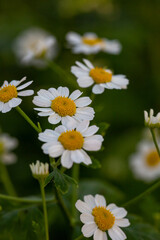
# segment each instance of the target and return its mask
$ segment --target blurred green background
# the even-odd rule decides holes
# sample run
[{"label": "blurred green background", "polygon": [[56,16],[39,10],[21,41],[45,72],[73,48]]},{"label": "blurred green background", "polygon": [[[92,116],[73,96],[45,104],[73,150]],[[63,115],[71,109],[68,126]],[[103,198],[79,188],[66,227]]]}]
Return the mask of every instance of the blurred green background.
[{"label": "blurred green background", "polygon": [[[106,90],[102,95],[96,95],[93,105],[96,110],[96,116],[93,122],[98,125],[101,121],[110,123],[110,127],[107,132],[104,144],[105,150],[94,155],[101,163],[104,168],[98,169],[90,169],[82,166],[80,176],[82,180],[82,185],[80,188],[80,195],[92,193],[100,193],[105,195],[108,202],[113,201],[118,203],[129,199],[143,190],[147,185],[135,180],[128,166],[128,157],[135,149],[136,144],[140,140],[144,124],[143,111],[153,108],[157,114],[160,109],[159,93],[160,91],[160,69],[159,65],[160,53],[160,0],[155,0],[151,1],[141,0],[130,1],[124,0],[48,0],[31,1],[31,0],[6,0],[0,2],[0,67],[1,71],[0,84],[1,86],[4,80],[21,79],[24,75],[29,80],[34,80],[32,87],[36,93],[39,89],[53,87],[64,86],[63,81],[48,68],[42,69],[37,69],[33,67],[25,67],[18,65],[16,58],[13,53],[12,48],[14,40],[22,31],[32,27],[39,27],[47,31],[56,36],[59,46],[59,53],[55,61],[63,68],[69,72],[71,67],[77,60],[81,61],[85,56],[82,54],[75,55],[71,54],[71,50],[66,48],[65,36],[67,32],[74,31],[82,34],[86,32],[95,32],[100,37],[111,39],[118,39],[121,43],[123,47],[122,52],[117,56],[104,53],[99,53],[95,55],[93,63],[113,69],[115,74],[125,74],[130,81],[130,83],[127,90]],[[19,146],[16,151],[18,158],[18,162],[14,165],[8,168],[12,179],[20,196],[39,194],[39,190],[36,181],[32,179],[29,167],[29,163],[34,162],[38,159],[42,161],[47,161],[47,156],[42,153],[41,144],[37,139],[37,135],[31,127],[20,117],[14,109],[6,114],[0,113],[0,126],[3,132],[7,132],[12,136],[17,137],[19,141]],[[50,127],[46,118],[39,118],[33,108],[32,101],[33,97],[25,97],[20,107],[36,122],[40,121],[43,129]],[[149,204],[155,202],[156,209],[153,209],[150,217],[147,221],[152,222],[154,218],[154,214],[160,210],[156,204],[159,197],[158,193],[154,193],[154,199],[148,198]],[[142,208],[139,202],[138,210],[147,218],[144,208],[144,201]],[[118,193],[119,198],[112,194],[112,190]],[[106,194],[106,188],[111,190],[110,195]],[[59,236],[63,239],[65,233],[61,232]],[[0,184],[1,192],[4,192],[3,188]],[[85,181],[89,184],[87,189]],[[137,212],[134,208],[132,212]],[[96,185],[98,181],[100,185]],[[86,188],[84,190],[83,183]],[[91,179],[88,181],[84,179]]]}]

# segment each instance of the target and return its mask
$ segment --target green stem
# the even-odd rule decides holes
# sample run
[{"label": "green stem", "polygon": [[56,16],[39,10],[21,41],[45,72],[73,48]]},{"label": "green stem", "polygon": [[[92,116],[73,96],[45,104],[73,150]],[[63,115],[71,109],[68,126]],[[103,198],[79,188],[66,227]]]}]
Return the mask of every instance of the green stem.
[{"label": "green stem", "polygon": [[4,165],[1,161],[0,166],[0,172],[1,172],[0,176],[2,181],[7,193],[12,196],[17,196],[17,195],[11,180],[6,167],[5,164]]},{"label": "green stem", "polygon": [[[77,187],[76,185],[73,185],[72,200],[72,215],[75,220],[77,216],[76,217],[77,210],[76,212],[75,204],[77,200],[78,196],[78,192]],[[77,181],[78,181],[79,175],[79,164],[74,164],[73,168],[72,169],[72,178],[73,178]]]},{"label": "green stem", "polygon": [[135,203],[143,198],[147,195],[154,191],[155,190],[160,187],[160,181],[157,182],[150,187],[146,190],[137,196],[121,206],[126,207],[127,207]]},{"label": "green stem", "polygon": [[160,152],[156,138],[153,128],[150,128],[151,133],[152,135],[153,141],[155,145],[157,152],[160,158]]},{"label": "green stem", "polygon": [[34,124],[32,120],[28,117],[20,107],[17,107],[15,108],[26,121],[36,130],[36,132],[40,133],[42,131],[40,127],[36,127],[38,126]]},{"label": "green stem", "polygon": [[84,238],[83,234],[82,236],[81,234],[80,236],[74,239],[75,240],[80,240]]},{"label": "green stem", "polygon": [[48,66],[60,77],[63,81],[64,82],[71,87],[77,88],[76,80],[74,80],[70,74],[64,70],[57,64],[56,63],[51,61],[46,61],[48,62]]},{"label": "green stem", "polygon": [[46,240],[49,240],[49,234],[48,221],[47,210],[46,203],[45,194],[44,185],[44,181],[42,180],[39,181],[40,185],[41,193],[42,197],[42,201],[43,207],[44,217],[45,231]]}]

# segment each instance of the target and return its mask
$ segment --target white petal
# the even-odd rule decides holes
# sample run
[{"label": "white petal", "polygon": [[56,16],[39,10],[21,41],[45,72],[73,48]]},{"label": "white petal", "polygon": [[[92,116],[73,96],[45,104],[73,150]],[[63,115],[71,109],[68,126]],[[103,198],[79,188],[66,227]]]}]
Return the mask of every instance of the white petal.
[{"label": "white petal", "polygon": [[99,129],[100,128],[95,125],[92,126],[88,127],[88,129],[87,130],[83,132],[83,136],[86,137],[88,137],[94,135]]},{"label": "white petal", "polygon": [[51,105],[51,101],[49,99],[38,97],[40,96],[34,96],[34,97],[32,102],[36,105],[40,107],[50,107]]},{"label": "white petal", "polygon": [[107,206],[107,210],[114,210],[112,209],[116,208],[118,207],[114,204],[112,203]]},{"label": "white petal", "polygon": [[115,220],[115,224],[119,226],[120,227],[126,227],[130,225],[130,223],[128,219],[126,218],[122,218],[124,219],[117,219]]},{"label": "white petal", "polygon": [[77,122],[73,117],[67,116],[66,117],[62,117],[62,125],[66,126],[68,130],[69,129],[73,129],[77,126]]},{"label": "white petal", "polygon": [[18,96],[30,96],[34,94],[34,91],[32,90],[24,90],[26,91],[22,91],[18,92]]},{"label": "white petal", "polygon": [[126,239],[126,235],[125,234],[119,227],[115,226],[112,227],[112,228],[108,230],[108,233],[112,240],[122,240]]},{"label": "white petal", "polygon": [[75,205],[79,212],[80,211],[82,213],[91,214],[92,209],[89,205],[84,202],[80,200],[78,200]]},{"label": "white petal", "polygon": [[8,102],[10,107],[12,108],[17,106],[21,104],[22,100],[19,98],[13,98]]},{"label": "white petal", "polygon": [[81,68],[86,71],[90,70],[87,68],[89,67],[87,67],[83,64],[78,61],[76,61],[76,64]]},{"label": "white petal", "polygon": [[96,206],[95,199],[92,195],[87,195],[85,196],[84,197],[84,201],[90,206],[91,206],[92,209]]},{"label": "white petal", "polygon": [[94,219],[93,215],[84,213],[83,212],[80,216],[80,218],[81,222],[85,224],[86,223],[94,223]]},{"label": "white petal", "polygon": [[73,92],[72,93],[69,97],[70,99],[75,100],[80,96],[81,96],[83,92],[79,91],[80,90],[76,90]]},{"label": "white petal", "polygon": [[99,84],[95,84],[92,89],[92,92],[95,94],[100,94],[104,92],[104,87],[100,86]]},{"label": "white petal", "polygon": [[18,87],[17,88],[18,91],[23,89],[30,85],[33,81],[30,81]]},{"label": "white petal", "polygon": [[97,225],[95,223],[91,223],[89,224],[85,224],[82,228],[81,230],[84,236],[87,237],[91,237],[93,235],[97,228]]},{"label": "white petal", "polygon": [[111,211],[116,218],[119,219],[125,217],[127,215],[127,211],[123,208],[120,208],[118,207],[112,210]]},{"label": "white petal", "polygon": [[10,111],[11,109],[11,107],[10,107],[8,102],[3,104],[2,113],[5,113]]},{"label": "white petal", "polygon": [[[34,108],[34,110],[42,112],[48,112],[52,110],[53,109],[49,108]],[[54,111],[52,111],[52,112],[53,112]]]},{"label": "white petal", "polygon": [[2,110],[3,106],[4,103],[0,101],[0,112]]},{"label": "white petal", "polygon": [[14,164],[17,160],[17,158],[15,154],[11,153],[6,153],[2,155],[1,160],[5,165],[7,165]]},{"label": "white petal", "polygon": [[53,95],[53,99],[59,96],[58,91],[54,88],[49,88],[48,91]]},{"label": "white petal", "polygon": [[112,82],[108,82],[108,83],[100,85],[102,86],[103,85],[103,87],[107,88],[108,89],[121,89],[121,86],[118,85]]},{"label": "white petal", "polygon": [[66,37],[67,41],[71,42],[72,44],[76,44],[81,42],[81,36],[78,34],[74,32],[70,32],[68,33],[67,33]]},{"label": "white petal", "polygon": [[39,112],[38,115],[43,117],[52,115],[53,113],[52,109],[51,111],[45,112]]},{"label": "white petal", "polygon": [[90,122],[88,120],[84,120],[86,121],[81,122],[76,129],[78,131],[82,133],[87,130]]},{"label": "white petal", "polygon": [[39,132],[39,136],[38,139],[44,142],[48,142],[57,140],[58,136],[57,135],[59,134],[56,135],[55,131],[48,129],[47,128],[44,132],[40,133]]},{"label": "white petal", "polygon": [[62,154],[64,151],[64,149],[62,145],[60,144],[62,143],[57,142],[57,144],[53,144],[53,146],[51,146],[48,150],[49,155],[54,158],[59,157],[61,154],[62,156]]},{"label": "white petal", "polygon": [[38,95],[44,98],[49,100],[53,100],[53,95],[50,93],[51,92],[44,89],[42,89],[36,93],[38,94]]},{"label": "white petal", "polygon": [[48,142],[44,144],[43,144],[41,148],[42,148],[42,149],[45,154],[49,154],[48,151],[49,148],[53,146],[54,143],[55,145],[55,142]]},{"label": "white petal", "polygon": [[76,112],[74,116],[77,120],[81,121],[86,120],[91,120],[89,121],[93,120],[95,112],[94,112],[93,108],[89,107],[84,107],[82,108],[78,108],[77,107]]},{"label": "white petal", "polygon": [[94,82],[92,78],[88,76],[82,76],[78,78],[77,81],[78,85],[83,88],[90,87]]},{"label": "white petal", "polygon": [[89,105],[92,101],[89,97],[82,97],[76,100],[75,101],[76,106],[79,107],[85,107]]},{"label": "white petal", "polygon": [[83,59],[84,63],[91,69],[95,68],[94,67],[92,63],[88,60],[87,59]]},{"label": "white petal", "polygon": [[96,194],[95,198],[95,202],[97,206],[106,206],[106,201],[104,197],[102,195]]},{"label": "white petal", "polygon": [[99,229],[97,229],[94,234],[94,238],[92,239],[97,240],[107,240],[107,237],[106,232],[104,232]]},{"label": "white petal", "polygon": [[50,115],[48,119],[49,123],[54,124],[56,124],[60,122],[61,120],[61,116],[57,115],[59,114],[53,113],[54,114]]},{"label": "white petal", "polygon": [[75,151],[71,151],[71,160],[76,163],[80,163],[84,162],[85,157],[81,151],[79,150],[73,150]]},{"label": "white petal", "polygon": [[60,96],[64,97],[68,97],[69,95],[69,89],[66,87],[59,87],[57,90]]},{"label": "white petal", "polygon": [[96,151],[100,150],[103,140],[103,137],[100,135],[92,135],[94,136],[86,137],[84,140],[83,148],[86,150],[91,151]]},{"label": "white petal", "polygon": [[82,149],[80,149],[81,152],[84,156],[84,162],[83,160],[84,164],[88,165],[92,163],[92,162],[90,158],[86,152]]},{"label": "white petal", "polygon": [[65,150],[62,155],[61,160],[61,162],[62,166],[68,169],[72,167],[73,163],[71,159],[71,156],[70,151],[66,150]]},{"label": "white petal", "polygon": [[55,131],[60,134],[61,134],[61,133],[66,131],[67,129],[65,126],[61,125],[57,127],[56,126]]}]

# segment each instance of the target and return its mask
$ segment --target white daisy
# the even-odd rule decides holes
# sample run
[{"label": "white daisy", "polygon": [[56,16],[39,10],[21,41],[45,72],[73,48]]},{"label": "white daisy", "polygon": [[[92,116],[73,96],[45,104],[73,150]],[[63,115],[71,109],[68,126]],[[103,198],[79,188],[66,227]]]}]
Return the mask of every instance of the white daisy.
[{"label": "white daisy", "polygon": [[73,66],[71,67],[71,71],[77,78],[77,82],[80,87],[85,88],[89,87],[94,84],[92,91],[95,94],[99,94],[103,93],[105,88],[110,89],[126,89],[129,82],[128,78],[127,80],[125,76],[126,75],[113,75],[111,70],[103,68],[98,67],[94,67],[90,61],[85,59],[83,59],[85,66],[84,64],[77,61],[76,62],[77,66]]},{"label": "white daisy", "polygon": [[132,154],[130,158],[130,167],[134,174],[137,179],[140,179],[146,182],[150,182],[159,178],[160,176],[160,158],[157,152],[153,143],[153,142],[145,140],[143,140],[138,144],[136,153]]},{"label": "white daisy", "polygon": [[100,51],[109,52],[107,53],[114,54],[119,54],[119,51],[120,53],[122,47],[121,46],[120,42],[117,40],[109,40],[105,38],[100,38],[94,33],[86,33],[82,36],[74,32],[69,32],[66,36],[66,38],[69,44],[72,48],[73,53],[79,54],[77,53],[91,54],[95,54]]},{"label": "white daisy", "polygon": [[37,159],[36,164],[33,163],[29,165],[33,176],[36,178],[43,178],[41,177],[46,178],[49,174],[49,164],[47,163],[43,163],[38,160]]},{"label": "white daisy", "polygon": [[0,161],[2,161],[2,163],[7,165],[12,164],[16,162],[17,158],[15,154],[10,152],[12,150],[17,147],[18,143],[17,139],[9,136],[8,134],[0,134]]},{"label": "white daisy", "polygon": [[4,113],[9,112],[12,108],[16,107],[21,104],[22,100],[19,96],[28,96],[33,95],[34,91],[32,90],[28,90],[18,91],[25,88],[30,85],[33,81],[30,81],[20,86],[19,86],[22,82],[26,80],[26,77],[25,77],[20,80],[12,80],[9,84],[8,81],[4,81],[3,85],[0,88],[0,112]]},{"label": "white daisy", "polygon": [[93,108],[87,106],[91,103],[91,99],[88,97],[80,97],[82,93],[78,90],[76,90],[69,95],[69,89],[66,87],[60,87],[57,89],[53,88],[49,88],[48,90],[41,89],[38,93],[38,96],[34,96],[33,103],[42,108],[34,108],[35,110],[40,111],[38,114],[40,116],[49,116],[48,121],[52,124],[56,124],[60,122],[61,121],[63,125],[67,125],[71,127],[77,126],[82,120],[92,120],[94,117],[94,112]]},{"label": "white daisy", "polygon": [[50,60],[54,58],[57,54],[57,43],[56,38],[45,31],[41,29],[37,28],[33,28],[26,30],[21,33],[21,34],[16,40],[14,46],[14,51],[21,63],[25,65],[31,65],[39,67],[42,67],[46,65],[45,60],[44,62],[45,59]]},{"label": "white daisy", "polygon": [[155,128],[159,128],[160,126],[160,114],[159,112],[156,116],[152,116],[154,115],[154,113],[153,109],[150,109],[149,115],[147,111],[144,111],[145,125],[148,127]]},{"label": "white daisy", "polygon": [[50,130],[48,129],[43,132],[39,134],[39,140],[40,140],[46,143],[42,145],[43,152],[46,154],[49,154],[49,156],[54,158],[62,156],[61,157],[61,164],[66,168],[71,168],[73,164],[73,162],[78,163],[83,163],[87,165],[91,164],[92,163],[90,158],[84,150],[89,151],[96,151],[100,150],[102,144],[103,138],[101,135],[95,135],[99,128],[98,127],[94,125],[89,127],[89,121],[87,120],[82,122],[81,122],[76,129],[74,128],[64,127],[66,126],[61,125],[55,128],[55,130]]},{"label": "white daisy", "polygon": [[120,228],[121,227],[126,227],[130,225],[130,223],[128,219],[123,217],[127,216],[127,212],[124,208],[118,207],[114,204],[112,203],[107,206],[105,198],[101,195],[96,194],[94,198],[92,195],[88,195],[84,196],[84,202],[80,200],[79,199],[76,203],[76,208],[82,213],[80,216],[82,223],[84,223],[82,230],[83,235],[88,238],[92,236],[93,235],[94,240],[107,240],[108,238],[106,231],[108,234],[112,240],[123,240],[127,238],[125,234]]}]

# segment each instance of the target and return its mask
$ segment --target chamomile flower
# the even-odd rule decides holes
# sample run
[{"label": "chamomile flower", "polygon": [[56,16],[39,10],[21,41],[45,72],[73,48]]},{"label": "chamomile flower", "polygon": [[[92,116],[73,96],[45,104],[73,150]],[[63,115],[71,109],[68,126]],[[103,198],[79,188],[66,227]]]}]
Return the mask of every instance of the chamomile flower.
[{"label": "chamomile flower", "polygon": [[43,30],[38,28],[33,28],[26,30],[20,34],[20,35],[16,40],[14,44],[14,51],[18,58],[21,63],[22,64],[27,65],[31,65],[39,67],[42,67],[46,65],[45,61],[43,60],[50,60],[54,58],[57,54],[57,42],[55,37]]},{"label": "chamomile flower", "polygon": [[91,54],[95,54],[99,52],[100,51],[106,52],[112,54],[119,54],[119,51],[120,53],[122,47],[121,46],[120,42],[117,40],[109,40],[105,38],[100,38],[94,33],[86,33],[82,36],[74,32],[69,32],[66,36],[66,38],[69,44],[72,48],[73,53],[79,54],[77,53]]},{"label": "chamomile flower", "polygon": [[17,147],[18,143],[17,139],[9,136],[8,134],[2,133],[4,134],[0,134],[0,160],[1,160],[3,164],[8,165],[15,163],[17,159],[16,155],[14,153],[10,152]]},{"label": "chamomile flower", "polygon": [[94,240],[106,240],[108,239],[107,234],[108,232],[108,234],[112,240],[123,240],[127,238],[125,234],[120,228],[121,227],[126,227],[130,225],[129,219],[125,218],[126,214],[127,216],[127,211],[123,208],[118,207],[114,204],[112,203],[108,205],[106,205],[106,201],[104,197],[101,195],[96,194],[94,198],[92,195],[88,195],[84,196],[84,202],[80,200],[79,199],[76,203],[76,208],[82,213],[80,216],[82,223],[84,223],[82,230],[83,235],[88,238],[92,236],[93,236]]},{"label": "chamomile flower", "polygon": [[150,109],[149,115],[147,111],[144,111],[145,125],[148,127],[155,128],[159,128],[160,126],[160,114],[159,112],[156,116],[152,116],[154,115],[154,113],[153,109]]},{"label": "chamomile flower", "polygon": [[88,165],[92,163],[90,158],[86,152],[83,150],[90,151],[96,151],[100,150],[102,144],[103,138],[101,135],[94,134],[98,131],[98,127],[94,125],[89,127],[89,121],[85,121],[81,122],[76,128],[71,128],[61,125],[55,128],[55,130],[50,130],[48,129],[43,132],[39,134],[39,140],[46,143],[42,145],[43,152],[46,154],[49,154],[49,156],[54,158],[62,156],[61,157],[61,164],[66,168],[71,168],[74,162],[78,164],[81,163]]},{"label": "chamomile flower", "polygon": [[137,179],[140,179],[146,182],[150,182],[159,178],[160,178],[160,158],[153,143],[154,142],[152,142],[148,140],[143,140],[138,144],[136,153],[132,154],[130,158],[130,166],[132,171]]},{"label": "chamomile flower", "polygon": [[20,80],[12,80],[9,84],[8,81],[4,81],[3,85],[0,88],[0,112],[4,113],[9,112],[12,108],[16,107],[21,104],[22,100],[19,96],[28,96],[33,95],[34,91],[32,90],[22,90],[25,88],[29,86],[33,81],[30,81],[24,84],[20,85],[20,84],[26,80],[26,77],[25,77]]},{"label": "chamomile flower", "polygon": [[71,127],[77,126],[81,121],[86,120],[92,120],[94,117],[94,112],[93,108],[87,106],[91,103],[91,99],[88,97],[80,97],[82,93],[81,91],[77,90],[76,90],[69,95],[69,89],[66,87],[60,87],[57,89],[53,88],[49,88],[48,90],[41,89],[38,93],[38,96],[34,96],[33,103],[42,108],[33,108],[38,111],[39,111],[38,115],[41,116],[48,116],[48,121],[52,124],[58,124],[56,123],[62,122],[63,125],[67,125]]},{"label": "chamomile flower", "polygon": [[73,66],[71,67],[71,71],[77,78],[77,82],[80,87],[85,88],[89,87],[92,85],[94,85],[92,89],[92,92],[95,94],[100,94],[104,92],[105,88],[108,89],[126,89],[129,82],[129,81],[130,80],[126,79],[125,75],[113,75],[112,71],[111,70],[99,67],[94,67],[92,63],[88,60],[84,59],[83,62],[84,60],[85,66],[84,64],[77,61],[76,62],[77,66]]},{"label": "chamomile flower", "polygon": [[29,165],[33,176],[37,179],[42,178],[46,178],[49,174],[49,164],[47,163],[43,163],[38,160],[37,159],[36,164],[33,163]]}]

